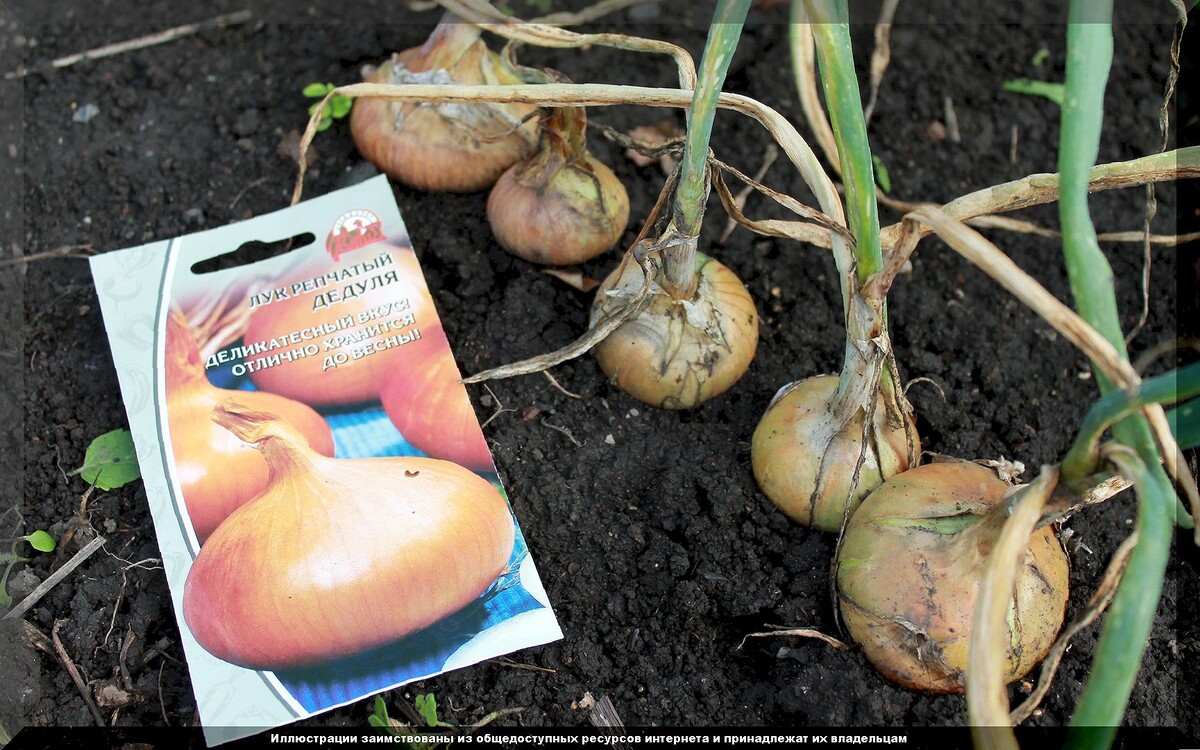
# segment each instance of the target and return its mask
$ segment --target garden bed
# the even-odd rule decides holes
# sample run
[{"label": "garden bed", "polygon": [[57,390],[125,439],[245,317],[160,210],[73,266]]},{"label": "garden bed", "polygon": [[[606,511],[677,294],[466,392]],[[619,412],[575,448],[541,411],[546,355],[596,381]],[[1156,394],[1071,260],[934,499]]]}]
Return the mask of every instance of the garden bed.
[{"label": "garden bed", "polygon": [[[777,624],[837,634],[828,588],[834,538],[790,523],[759,492],[749,469],[750,435],[775,391],[789,381],[839,369],[843,344],[836,272],[828,252],[737,230],[723,247],[712,246],[727,220],[714,198],[700,244],[744,279],[763,318],[757,360],[735,388],[692,412],[649,409],[612,387],[589,356],[552,370],[562,390],[540,374],[470,388],[484,431],[566,636],[563,641],[408,686],[395,699],[432,691],[448,721],[466,725],[499,708],[525,708],[501,721],[524,726],[585,725],[582,698],[608,696],[627,726],[920,726],[965,723],[964,698],[921,696],[885,682],[858,651],[840,652],[817,640],[743,638]],[[354,82],[361,66],[421,42],[440,13],[408,14],[394,2],[371,24],[371,4],[310,3],[286,13],[274,3],[247,23],[22,79],[2,86],[5,181],[4,258],[16,247],[30,261],[0,268],[0,292],[14,308],[3,335],[5,389],[21,397],[0,407],[24,464],[4,456],[11,481],[2,512],[18,496],[26,531],[46,527],[59,539],[75,526],[86,484],[65,473],[80,465],[90,438],[127,424],[86,260],[36,254],[104,252],[248,218],[287,205],[296,165],[279,154],[281,140],[306,122],[302,88],[311,81]],[[1055,168],[1059,109],[1046,99],[1003,93],[1002,82],[1019,76],[1062,80],[1065,13],[1033,4],[987,12],[944,0],[901,5],[870,135],[898,198],[941,202],[984,186]],[[897,281],[889,305],[895,350],[910,391],[925,449],[968,458],[1010,458],[1035,467],[1062,457],[1096,391],[1084,358],[1045,323],[932,238],[917,249],[912,273]],[[193,725],[195,705],[143,489],[137,484],[91,495],[70,543],[36,561],[9,585],[15,594],[44,578],[98,532],[108,543],[25,615],[46,635],[54,629],[86,680],[120,682],[124,667],[136,689],[116,725]],[[461,370],[470,373],[560,347],[585,330],[591,300],[496,246],[485,219],[486,194],[425,194],[394,188]],[[1181,535],[1127,717],[1130,725],[1196,727],[1194,689],[1179,686],[1199,652],[1194,595],[1199,558],[1187,535]],[[1158,149],[1157,110],[1167,72],[1170,7],[1121,8],[1100,162],[1129,159]],[[6,71],[241,7],[224,2],[188,12],[163,4],[133,12],[128,1],[50,15],[27,1],[0,10],[0,56]],[[6,624],[0,657],[4,725],[91,725],[88,709],[60,661],[36,652]],[[807,133],[789,74],[784,6],[753,11],[725,87],[777,108]],[[1194,249],[1155,246],[1148,324],[1132,344],[1133,357],[1177,333],[1196,334]],[[1070,519],[1071,617],[1080,611],[1135,513],[1128,493]],[[677,82],[670,62],[607,50],[526,50],[521,59],[560,69],[575,80],[673,87]],[[344,123],[318,136],[305,195],[316,196],[374,173],[355,152]],[[630,23],[624,11],[597,25],[681,43],[698,59],[708,24],[708,9],[664,2],[657,19]],[[1033,725],[1064,725],[1083,687],[1099,630],[1091,628],[1077,637]],[[1069,298],[1059,244],[1052,239],[996,231],[989,236],[1063,300]],[[658,167],[637,167],[595,131],[590,146],[625,182],[632,200],[631,242],[663,182]],[[749,119],[727,112],[718,116],[712,145],[718,157],[750,173],[761,163],[768,136]],[[1132,329],[1140,312],[1141,245],[1105,243],[1115,270],[1123,327]],[[1100,232],[1141,229],[1143,190],[1097,194],[1092,205]],[[591,120],[625,130],[680,113],[617,106],[591,110]],[[765,176],[767,185],[809,200],[796,170],[782,158]],[[365,725],[372,707],[365,701],[309,721],[313,725]],[[1162,185],[1155,232],[1175,230],[1176,188]],[[962,142],[936,136],[951,98]],[[855,45],[863,69],[872,44],[870,24],[855,26]],[[584,266],[585,275],[601,279],[618,259],[615,252]],[[1048,228],[1057,224],[1053,206],[1021,215]],[[750,198],[750,215],[770,213],[763,200]],[[1031,61],[1042,47],[1050,52],[1043,67]]]}]

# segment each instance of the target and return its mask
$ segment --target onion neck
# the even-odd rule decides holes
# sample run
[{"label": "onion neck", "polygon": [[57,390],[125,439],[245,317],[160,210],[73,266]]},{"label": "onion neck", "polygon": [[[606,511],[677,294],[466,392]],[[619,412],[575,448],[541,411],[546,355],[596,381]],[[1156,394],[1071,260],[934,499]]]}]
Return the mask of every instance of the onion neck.
[{"label": "onion neck", "polygon": [[528,187],[541,189],[550,184],[558,173],[565,167],[583,164],[586,146],[586,115],[583,107],[562,107],[550,109],[540,122],[539,149],[518,166],[515,175],[517,181]]},{"label": "onion neck", "polygon": [[255,446],[263,455],[267,462],[273,479],[312,472],[318,455],[309,446],[304,436],[288,423],[274,414],[254,410],[242,405],[234,397],[222,401],[212,410],[212,419],[244,442]]},{"label": "onion neck", "polygon": [[674,300],[695,300],[699,285],[699,272],[701,257],[698,253],[698,237],[679,234],[673,221],[659,241],[663,263],[663,274],[660,280],[660,285]]},{"label": "onion neck", "polygon": [[448,11],[443,16],[434,30],[421,47],[418,55],[407,67],[414,72],[420,72],[432,70],[447,70],[454,66],[480,38],[482,30],[479,26],[465,22],[453,13]]}]

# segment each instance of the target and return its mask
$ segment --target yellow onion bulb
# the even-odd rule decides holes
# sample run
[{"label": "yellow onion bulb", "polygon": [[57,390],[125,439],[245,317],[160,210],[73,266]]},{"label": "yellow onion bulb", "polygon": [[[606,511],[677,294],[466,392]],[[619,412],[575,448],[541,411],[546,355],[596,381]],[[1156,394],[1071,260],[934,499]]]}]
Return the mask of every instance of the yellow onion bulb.
[{"label": "yellow onion bulb", "polygon": [[262,492],[268,483],[268,465],[260,453],[211,420],[210,415],[217,403],[236,394],[251,408],[274,412],[294,427],[313,450],[326,456],[334,455],[333,437],[328,423],[316,412],[305,404],[270,393],[234,391],[216,387],[208,380],[192,329],[181,312],[173,310],[168,317],[165,340],[166,411],[176,474],[185,507],[198,541],[203,544],[227,516]]},{"label": "yellow onion bulb", "polygon": [[245,668],[273,670],[295,668],[338,659],[380,647],[432,625],[478,599],[505,569],[515,542],[515,525],[505,499],[491,483],[455,463],[414,457],[337,460],[318,455],[306,447],[297,433],[272,416],[226,401],[215,410],[213,418],[259,448],[271,469],[268,489],[227,518],[196,557],[185,581],[183,606],[184,620],[200,645],[216,657]]},{"label": "yellow onion bulb", "polygon": [[862,446],[864,416],[861,411],[844,426],[837,423],[830,409],[839,383],[837,376],[825,375],[809,378],[786,386],[775,398],[756,427],[751,443],[751,459],[754,476],[763,493],[793,521],[824,531],[837,532],[842,528],[848,498],[852,514],[869,493],[890,477],[909,469],[909,434],[915,442],[913,456],[920,456],[919,440],[911,416],[904,416],[908,426],[889,413],[883,393],[878,396],[865,455],[853,493],[851,489]]},{"label": "yellow onion bulb", "polygon": [[[750,293],[734,273],[718,261],[696,253],[697,291],[691,300],[676,300],[655,285],[637,310],[594,349],[602,370],[617,387],[647,404],[672,409],[691,408],[728,390],[746,371],[757,349],[758,316]],[[606,278],[598,290],[591,316],[592,327],[635,294],[645,277],[637,264],[625,263]]]},{"label": "yellow onion bulb", "polygon": [[[521,121],[537,108],[527,104],[401,102],[363,96],[356,101],[350,116],[350,131],[360,154],[392,178],[421,190],[463,192],[482,190],[493,184],[505,170],[533,151],[537,141],[536,125]],[[504,64],[499,55],[488,49],[475,26],[459,22],[441,25],[424,45],[395,54],[366,78],[367,82],[390,84],[466,84],[470,85],[519,84],[523,81]]]},{"label": "yellow onion bulb", "polygon": [[546,173],[532,160],[518,163],[503,174],[490,193],[487,208],[488,221],[499,244],[508,251],[530,262],[558,266],[579,264],[600,255],[614,246],[625,230],[629,217],[629,198],[623,185],[612,170],[586,152],[578,161],[568,163]]},{"label": "yellow onion bulb", "polygon": [[[931,463],[892,477],[875,490],[850,520],[836,564],[840,608],[848,631],[872,663],[888,678],[907,687],[933,693],[963,692],[972,623],[987,560],[1006,519],[1002,505],[1013,488],[990,469],[971,462]],[[1064,551],[1049,525],[1033,531],[1015,585],[1004,638],[1006,682],[1022,678],[1049,651],[1063,622],[1068,595],[1069,563]]]}]

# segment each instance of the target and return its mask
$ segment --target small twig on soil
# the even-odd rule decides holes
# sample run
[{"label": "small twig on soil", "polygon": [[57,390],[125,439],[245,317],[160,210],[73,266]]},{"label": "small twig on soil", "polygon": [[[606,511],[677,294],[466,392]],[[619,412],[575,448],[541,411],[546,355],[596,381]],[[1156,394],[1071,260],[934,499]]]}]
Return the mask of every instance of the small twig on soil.
[{"label": "small twig on soil", "polygon": [[910,379],[903,389],[903,393],[907,396],[909,389],[914,385],[920,382],[928,383],[931,385],[938,391],[942,398],[943,402],[948,403],[948,400],[944,391],[940,384],[928,377],[920,377],[916,378]]},{"label": "small twig on soil", "polygon": [[943,102],[944,108],[944,118],[947,132],[947,136],[951,142],[956,144],[961,142],[961,135],[958,121],[952,98],[946,95]]},{"label": "small twig on soil", "polygon": [[91,526],[86,517],[87,504],[90,498],[96,489],[95,485],[91,483],[81,496],[78,515],[64,535],[59,547],[59,554],[66,549],[69,544],[78,530],[86,526]]},{"label": "small twig on soil", "polygon": [[[779,152],[777,147],[772,143],[766,149],[762,163],[753,178],[754,182],[761,183],[767,172],[777,159]],[[755,188],[753,184],[747,183],[745,187],[738,192],[734,200],[737,206],[744,211],[747,199]],[[738,225],[737,219],[730,217],[718,241],[719,245],[724,245]]]},{"label": "small twig on soil", "polygon": [[498,709],[488,714],[478,721],[468,726],[472,730],[477,730],[504,716],[519,714],[528,709],[525,707],[511,707],[513,708]]},{"label": "small twig on soil", "polygon": [[53,647],[49,638],[39,629],[27,621],[22,620],[21,623],[26,636],[31,646],[49,656],[56,657]]},{"label": "small twig on soil", "polygon": [[143,656],[136,668],[134,672],[139,672],[147,667],[156,657],[161,656],[168,660],[177,661],[166,653],[166,649],[173,645],[174,641],[168,637],[163,637],[158,640]]},{"label": "small twig on soil", "polygon": [[122,585],[115,602],[109,628],[104,638],[103,645],[107,646],[109,638],[115,627],[115,621],[127,587],[127,575],[124,569],[121,571],[122,579]]},{"label": "small twig on soil", "polygon": [[487,426],[492,421],[503,413],[508,412],[515,412],[516,408],[504,408],[500,400],[489,387],[485,383],[484,387],[496,404],[497,408],[495,412],[479,426],[481,430]]},{"label": "small twig on soil", "polygon": [[[65,245],[49,250],[16,258],[0,260],[0,268],[12,265],[25,264],[37,260],[67,258],[86,259],[94,255],[92,244]],[[86,250],[88,253],[76,253],[77,250]]]},{"label": "small twig on soil", "polygon": [[551,374],[549,370],[544,370],[543,373],[551,384],[558,390],[568,397],[576,399],[582,399],[581,395],[572,392],[568,390],[559,383],[555,377]]},{"label": "small twig on soil", "polygon": [[890,43],[890,31],[899,0],[885,0],[878,20],[874,28],[874,48],[870,62],[870,77],[869,81],[870,89],[869,99],[864,111],[864,121],[869,126],[876,104],[878,93],[882,79],[890,63],[891,56]]},{"label": "small twig on soil", "polygon": [[83,562],[105,543],[105,537],[98,536],[87,545],[81,549],[65,564],[52,574],[11,610],[2,617],[6,620],[20,618],[32,607],[52,588]]},{"label": "small twig on soil", "polygon": [[66,620],[55,620],[52,627],[51,638],[56,653],[84,700],[90,713],[98,726],[105,726],[104,719],[77,667],[67,653],[58,635],[58,630]]},{"label": "small twig on soil", "polygon": [[565,435],[576,447],[583,447],[584,444],[575,438],[568,428],[556,425],[543,418],[540,423],[546,427]]},{"label": "small twig on soil", "polygon": [[268,182],[270,178],[265,176],[251,182],[241,189],[229,205],[229,209],[233,209],[250,189],[264,184]]},{"label": "small twig on soil", "polygon": [[557,674],[556,670],[549,668],[515,662],[502,658],[486,660],[490,663],[505,667],[522,670],[533,671],[551,674]]},{"label": "small twig on soil", "polygon": [[606,695],[595,701],[589,710],[589,720],[594,726],[613,729],[623,729],[624,725],[610,698]]},{"label": "small twig on soil", "polygon": [[838,650],[847,651],[851,648],[845,643],[833,637],[813,629],[801,628],[783,628],[768,632],[758,632],[747,634],[737,648],[742,648],[747,640],[751,638],[785,636],[792,636],[817,639],[825,642]]},{"label": "small twig on soil", "polygon": [[129,649],[137,638],[130,626],[120,650],[118,665],[122,680],[123,685],[126,691],[132,692],[134,689],[130,673],[126,664]]},{"label": "small twig on soil", "polygon": [[246,22],[253,16],[248,9],[218,16],[204,21],[179,26],[149,35],[57,58],[48,63],[20,68],[5,75],[6,81],[24,77],[31,73],[64,68],[84,61],[99,59],[163,44],[211,28],[221,28]]},{"label": "small twig on soil", "polygon": [[157,688],[161,714],[164,721],[164,726],[171,726],[165,707],[165,702],[162,693],[162,678],[163,670],[165,666],[165,662],[161,664],[157,680]]},{"label": "small twig on soil", "polygon": [[1011,130],[1010,149],[1009,154],[1010,166],[1015,167],[1017,162],[1019,138],[1019,129],[1018,125],[1014,123]]}]

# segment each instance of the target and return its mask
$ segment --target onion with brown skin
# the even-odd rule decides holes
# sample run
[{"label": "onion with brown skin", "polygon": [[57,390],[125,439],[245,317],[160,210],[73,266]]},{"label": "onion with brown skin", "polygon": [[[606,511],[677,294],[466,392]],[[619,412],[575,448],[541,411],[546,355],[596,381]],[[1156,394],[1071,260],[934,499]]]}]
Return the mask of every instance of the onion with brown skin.
[{"label": "onion with brown skin", "polygon": [[203,544],[223,520],[235,510],[261,493],[268,483],[268,466],[261,454],[212,421],[209,414],[217,404],[235,394],[249,407],[275,413],[294,427],[314,451],[326,456],[335,454],[331,430],[323,418],[305,404],[269,393],[232,391],[216,387],[209,382],[192,330],[182,312],[173,309],[168,316],[165,341],[165,372],[166,408],[176,474],[179,479],[184,503],[198,541]]},{"label": "onion with brown skin", "polygon": [[[583,107],[553,108],[540,122],[539,146],[537,152],[507,170],[492,189],[487,208],[489,222],[499,244],[511,253],[531,262],[552,265],[574,265],[591,259],[612,248],[625,230],[629,216],[629,199],[626,191],[614,172],[586,151],[586,115]],[[543,79],[566,81],[565,77],[550,71],[541,71]]]},{"label": "onion with brown skin", "polygon": [[483,434],[442,329],[438,327],[423,330],[421,347],[405,353],[404,358],[397,358],[386,375],[380,396],[385,412],[407,441],[431,457],[450,461],[475,471],[495,471],[489,447]]},{"label": "onion with brown skin", "polygon": [[[696,253],[696,289],[691,299],[678,299],[660,289],[647,295],[638,311],[595,347],[595,355],[603,371],[620,389],[648,404],[671,409],[689,409],[727,390],[743,375],[755,355],[758,336],[758,317],[754,303],[742,282],[726,266],[702,254]],[[639,265],[625,262],[600,285],[592,311],[592,326],[607,313],[608,306],[621,304],[643,284],[644,275]]]},{"label": "onion with brown skin", "polygon": [[505,568],[513,550],[516,529],[506,501],[493,484],[450,462],[424,458],[330,459],[311,451],[297,432],[270,414],[247,409],[230,400],[218,406],[212,417],[241,438],[258,446],[270,468],[270,484],[258,498],[240,508],[219,527],[191,565],[185,584],[183,610],[186,623],[200,645],[219,658],[246,668],[279,670],[320,663],[383,646],[433,624],[478,599]]},{"label": "onion with brown skin", "polygon": [[[988,557],[1007,517],[1007,500],[1014,488],[986,467],[966,462],[926,464],[895,476],[876,488],[851,518],[835,566],[840,609],[851,636],[882,674],[904,686],[933,693],[963,692],[970,630]],[[1015,586],[1008,621],[1005,678],[1008,682],[1024,676],[1049,651],[1063,622],[1068,593],[1068,559],[1049,525],[1034,531]]]},{"label": "onion with brown skin", "polygon": [[836,375],[812,377],[781,388],[754,431],[751,449],[752,470],[759,487],[770,500],[794,521],[824,531],[839,532],[846,518],[855,511],[866,496],[886,479],[910,468],[908,437],[916,441],[915,453],[919,456],[920,448],[912,415],[906,413],[907,427],[891,417],[883,393],[878,396],[868,437],[868,450],[863,450],[864,412],[856,411],[845,425],[835,418],[832,407],[839,381]]},{"label": "onion with brown skin", "polygon": [[[406,103],[366,97],[357,100],[350,116],[350,129],[357,147],[364,157],[391,177],[413,187],[424,190],[464,192],[477,191],[492,185],[506,169],[533,151],[537,140],[535,125],[521,122],[537,108],[526,104],[455,103]],[[395,84],[427,83],[442,84],[517,84],[523,82],[480,37],[481,29],[448,13],[423,45],[396,53],[365,79],[369,82]]]}]

